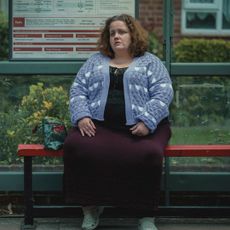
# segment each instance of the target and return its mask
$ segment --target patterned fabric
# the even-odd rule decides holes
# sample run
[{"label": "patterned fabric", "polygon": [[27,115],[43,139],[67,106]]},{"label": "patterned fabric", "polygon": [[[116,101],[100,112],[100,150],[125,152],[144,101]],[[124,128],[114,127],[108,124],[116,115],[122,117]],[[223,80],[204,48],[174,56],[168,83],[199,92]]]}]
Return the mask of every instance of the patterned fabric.
[{"label": "patterned fabric", "polygon": [[[173,96],[173,89],[169,75],[163,63],[154,55],[147,52],[143,56],[134,58],[133,62],[129,66],[124,75],[123,81],[124,83],[125,108],[126,120],[126,125],[131,125],[135,124],[139,121],[143,121],[152,133],[154,131],[161,120],[169,115],[169,111],[168,107],[172,100]],[[104,111],[108,95],[110,78],[109,75],[109,63],[111,59],[98,53],[91,56],[85,63],[79,71],[70,89],[70,104],[71,120],[73,125],[76,126],[79,119],[86,117],[102,121],[104,120]]]}]

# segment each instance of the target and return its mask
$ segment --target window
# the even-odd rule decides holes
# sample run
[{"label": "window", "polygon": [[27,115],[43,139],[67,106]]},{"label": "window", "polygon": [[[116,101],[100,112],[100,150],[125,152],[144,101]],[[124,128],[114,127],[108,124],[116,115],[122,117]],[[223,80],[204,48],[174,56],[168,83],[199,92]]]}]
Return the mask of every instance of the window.
[{"label": "window", "polygon": [[230,35],[230,0],[184,0],[182,7],[182,22],[181,24],[182,34],[203,35]]}]

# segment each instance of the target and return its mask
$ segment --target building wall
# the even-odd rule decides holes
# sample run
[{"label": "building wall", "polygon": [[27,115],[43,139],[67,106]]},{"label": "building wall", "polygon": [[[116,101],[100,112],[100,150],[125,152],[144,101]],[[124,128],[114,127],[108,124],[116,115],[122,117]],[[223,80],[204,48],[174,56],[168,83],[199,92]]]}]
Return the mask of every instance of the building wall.
[{"label": "building wall", "polygon": [[[158,38],[162,41],[163,39],[163,0],[139,0],[139,16],[141,24],[149,31],[151,31],[155,32]],[[173,6],[173,38],[173,42],[174,44],[178,42],[181,38],[189,37],[190,38],[201,38],[201,36],[197,35],[187,35],[181,34],[181,14],[182,4],[183,0],[172,0]],[[230,36],[214,36],[208,35],[204,36],[203,34],[202,38],[212,39],[214,38],[219,39],[230,40]]]},{"label": "building wall", "polygon": [[[157,37],[162,41],[163,37],[163,0],[139,0],[139,18],[141,23],[148,31],[152,31],[156,33]],[[173,25],[174,23],[173,41],[174,43],[178,41],[182,37],[181,32],[180,26],[181,14],[181,1],[183,0],[175,0],[173,1],[174,13],[174,20]]]}]

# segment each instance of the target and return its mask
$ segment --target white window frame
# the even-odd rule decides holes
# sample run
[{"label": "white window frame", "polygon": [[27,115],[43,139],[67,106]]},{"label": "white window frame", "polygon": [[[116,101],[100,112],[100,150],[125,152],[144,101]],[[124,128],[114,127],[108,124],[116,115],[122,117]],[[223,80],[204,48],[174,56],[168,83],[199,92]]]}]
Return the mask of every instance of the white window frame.
[{"label": "white window frame", "polygon": [[[183,35],[210,36],[214,36],[212,35],[219,36],[225,36],[230,35],[230,29],[222,29],[222,17],[223,11],[222,13],[223,5],[223,0],[214,0],[214,2],[209,4],[195,3],[191,3],[191,1],[189,0],[183,0],[182,2],[181,19],[181,31]],[[196,28],[198,29],[190,28],[186,28],[186,14],[187,12],[206,13],[215,13],[216,15],[216,29],[212,29]]]},{"label": "white window frame", "polygon": [[220,0],[214,0],[214,3],[204,3],[206,4],[200,3],[192,3],[191,0],[186,0],[182,1],[184,2],[184,7],[187,8],[193,9],[196,8],[194,9],[204,8],[205,5],[205,9],[214,9],[218,8],[218,6],[220,2]]}]

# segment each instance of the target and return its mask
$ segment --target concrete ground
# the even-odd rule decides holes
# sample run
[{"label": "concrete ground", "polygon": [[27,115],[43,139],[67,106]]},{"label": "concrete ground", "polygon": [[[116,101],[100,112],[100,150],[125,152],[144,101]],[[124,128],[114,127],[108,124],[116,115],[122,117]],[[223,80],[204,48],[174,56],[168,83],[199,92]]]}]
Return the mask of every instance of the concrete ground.
[{"label": "concrete ground", "polygon": [[[230,230],[230,219],[198,219],[164,218],[156,218],[156,225],[158,228],[158,230]],[[35,220],[36,226],[35,230],[80,230],[81,220],[80,218],[36,218]],[[99,226],[96,230],[137,230],[137,224],[138,220],[130,218],[102,218]],[[0,217],[0,230],[20,230],[23,222],[23,218],[19,217]]]}]

